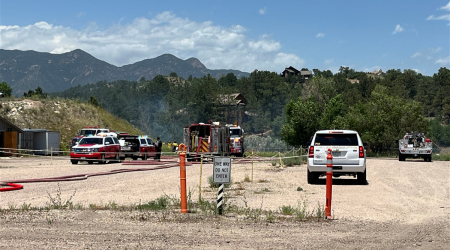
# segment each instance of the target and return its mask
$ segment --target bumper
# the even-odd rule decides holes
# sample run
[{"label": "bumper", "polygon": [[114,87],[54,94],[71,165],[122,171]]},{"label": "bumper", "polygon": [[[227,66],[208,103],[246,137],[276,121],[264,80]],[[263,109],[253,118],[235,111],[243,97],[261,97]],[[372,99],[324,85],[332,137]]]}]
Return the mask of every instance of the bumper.
[{"label": "bumper", "polygon": [[242,149],[240,148],[231,148],[230,151],[232,153],[241,153],[242,151]]},{"label": "bumper", "polygon": [[97,152],[93,152],[93,153],[84,154],[70,153],[70,158],[76,160],[96,159],[101,159],[101,157],[102,153]]},{"label": "bumper", "polygon": [[431,157],[431,154],[404,154],[402,153],[401,155],[406,158],[424,158]]},{"label": "bumper", "polygon": [[[348,173],[362,173],[365,171],[366,167],[365,161],[362,163],[364,164],[352,165],[333,164],[333,173],[343,173],[341,174]],[[313,163],[313,159],[308,159],[308,170],[311,172],[320,172],[324,173],[328,170],[326,165],[314,165]]]},{"label": "bumper", "polygon": [[121,151],[120,156],[121,157],[140,157],[145,153],[138,152],[136,152],[132,151],[134,152],[128,151],[130,152],[125,151]]}]

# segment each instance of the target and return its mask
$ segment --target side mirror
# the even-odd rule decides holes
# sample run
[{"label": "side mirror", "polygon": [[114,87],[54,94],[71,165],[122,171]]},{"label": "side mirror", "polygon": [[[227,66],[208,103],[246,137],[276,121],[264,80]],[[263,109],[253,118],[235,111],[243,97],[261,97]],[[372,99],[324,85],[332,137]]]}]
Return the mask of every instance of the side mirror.
[{"label": "side mirror", "polygon": [[111,143],[109,142],[105,142],[105,145],[109,145]]},{"label": "side mirror", "polygon": [[75,142],[75,145],[78,145],[79,143],[80,142]]}]

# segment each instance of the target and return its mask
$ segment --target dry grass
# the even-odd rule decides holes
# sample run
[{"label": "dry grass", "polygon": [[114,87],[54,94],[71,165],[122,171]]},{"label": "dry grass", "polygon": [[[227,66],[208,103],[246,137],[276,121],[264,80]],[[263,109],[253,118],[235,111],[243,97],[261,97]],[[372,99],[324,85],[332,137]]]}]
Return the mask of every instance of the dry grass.
[{"label": "dry grass", "polygon": [[[145,134],[125,120],[117,117],[111,114],[105,110],[94,106],[85,102],[74,100],[57,98],[55,99],[28,100],[20,99],[12,99],[7,102],[0,109],[0,115],[5,116],[13,123],[22,129],[26,128],[37,129],[46,129],[50,131],[59,131],[61,143],[60,149],[67,150],[70,139],[75,136],[76,132],[85,126],[94,126],[107,127],[115,131],[124,131],[133,134]],[[19,112],[18,108],[13,113],[13,107],[23,106]]]}]

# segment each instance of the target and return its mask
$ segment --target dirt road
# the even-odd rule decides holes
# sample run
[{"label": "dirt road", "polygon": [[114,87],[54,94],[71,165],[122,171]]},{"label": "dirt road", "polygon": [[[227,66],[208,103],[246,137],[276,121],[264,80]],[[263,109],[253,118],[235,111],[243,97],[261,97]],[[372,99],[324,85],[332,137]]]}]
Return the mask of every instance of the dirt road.
[{"label": "dirt road", "polygon": [[[148,171],[142,171],[90,177],[84,180],[64,182],[38,183],[25,183],[23,190],[0,193],[0,246],[16,248],[58,249],[62,248],[77,249],[178,249],[184,247],[199,249],[211,249],[219,247],[227,249],[316,249],[321,246],[330,249],[377,249],[381,248],[394,249],[446,249],[450,242],[450,162],[428,162],[410,160],[401,163],[395,159],[367,159],[367,185],[358,185],[355,178],[338,178],[333,180],[332,221],[298,221],[290,219],[280,219],[270,222],[263,218],[256,221],[233,215],[217,217],[198,214],[181,215],[177,210],[169,213],[103,210],[90,210],[89,206],[106,204],[129,205],[148,202],[164,195],[179,197],[179,171],[178,167]],[[269,163],[254,164],[253,172],[251,164],[232,164],[232,174],[233,186],[225,191],[228,204],[272,211],[278,214],[282,206],[296,206],[307,203],[307,210],[312,210],[325,202],[325,181],[321,180],[317,185],[309,185],[306,181],[306,165],[280,168]],[[52,159],[48,158],[0,158],[0,181],[63,176],[78,174],[88,174],[127,168],[145,168],[153,166],[133,166],[118,164],[70,164],[67,158],[61,157]],[[49,195],[55,197],[60,191],[62,200],[69,200],[86,208],[82,210],[20,211],[21,206],[29,204],[33,207],[45,207],[50,203]],[[187,186],[191,193],[192,200],[198,200],[200,165],[187,166]],[[210,189],[207,179],[212,173],[212,164],[205,164],[202,169],[202,197],[213,202],[217,198],[216,190]],[[9,208],[15,208],[19,210],[11,212]],[[244,181],[253,178],[253,183]]]}]

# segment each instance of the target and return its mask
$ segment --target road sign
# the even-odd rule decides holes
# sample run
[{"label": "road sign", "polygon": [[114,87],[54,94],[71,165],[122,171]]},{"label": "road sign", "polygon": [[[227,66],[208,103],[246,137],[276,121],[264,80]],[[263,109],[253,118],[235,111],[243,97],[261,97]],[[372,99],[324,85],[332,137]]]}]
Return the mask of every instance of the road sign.
[{"label": "road sign", "polygon": [[229,157],[214,157],[213,170],[213,182],[216,183],[230,183],[231,181],[231,158]]}]

